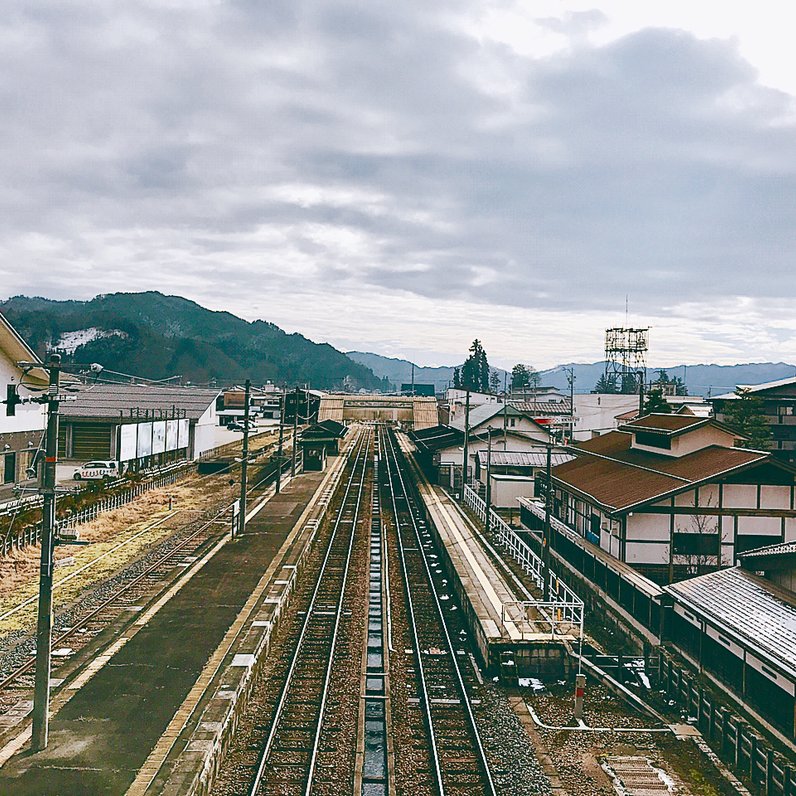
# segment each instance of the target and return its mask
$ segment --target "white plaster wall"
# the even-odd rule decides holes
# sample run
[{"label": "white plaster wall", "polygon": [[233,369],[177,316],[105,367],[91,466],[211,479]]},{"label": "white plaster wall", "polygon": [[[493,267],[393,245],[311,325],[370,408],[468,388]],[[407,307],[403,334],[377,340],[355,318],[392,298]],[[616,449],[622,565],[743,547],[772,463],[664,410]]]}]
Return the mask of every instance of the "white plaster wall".
[{"label": "white plaster wall", "polygon": [[[6,416],[6,404],[0,404],[0,433],[9,433],[45,429],[46,415],[44,406],[37,404],[21,404],[16,407],[16,415],[12,417]],[[3,353],[0,357],[0,400],[5,401],[7,385],[12,382],[18,384],[22,372]],[[28,397],[41,393],[31,393],[22,386],[19,390],[20,397]]]},{"label": "white plaster wall", "polygon": [[730,508],[756,508],[757,502],[757,485],[728,484],[724,488],[724,506]]},{"label": "white plaster wall", "polygon": [[668,542],[664,543],[646,544],[635,544],[628,541],[626,545],[626,562],[630,564],[668,564],[669,548]]},{"label": "white plaster wall", "polygon": [[638,397],[625,395],[585,394],[575,394],[574,399],[576,420],[575,421],[574,438],[579,441],[590,439],[595,433],[602,434],[615,429],[617,425],[615,416],[638,408]]},{"label": "white plaster wall", "polygon": [[716,445],[733,448],[736,436],[713,426],[707,425],[691,432],[686,432],[672,438],[671,455],[683,456],[711,445]]},{"label": "white plaster wall", "polygon": [[642,539],[659,540],[669,541],[669,517],[665,515],[634,513],[632,517],[628,517],[627,524],[627,541]]},{"label": "white plaster wall", "polygon": [[796,541],[796,518],[786,518],[785,523],[785,541]]},{"label": "white plaster wall", "polygon": [[786,486],[764,485],[761,488],[761,506],[765,508],[790,509],[790,487]]},{"label": "white plaster wall", "polygon": [[781,519],[777,517],[738,517],[738,531],[739,535],[750,534],[763,534],[775,536],[779,536],[781,529]]}]

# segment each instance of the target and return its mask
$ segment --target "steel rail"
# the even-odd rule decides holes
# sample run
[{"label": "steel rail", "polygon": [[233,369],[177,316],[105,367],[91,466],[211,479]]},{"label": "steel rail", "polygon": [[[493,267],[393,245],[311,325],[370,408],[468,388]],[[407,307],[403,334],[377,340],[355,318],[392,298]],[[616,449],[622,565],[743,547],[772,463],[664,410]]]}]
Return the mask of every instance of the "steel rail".
[{"label": "steel rail", "polygon": [[[391,429],[387,434],[388,440],[387,447],[393,458],[395,469],[423,562],[430,590],[456,677],[461,699],[473,737],[478,761],[491,796],[497,796],[497,792],[480,735],[452,640],[450,636],[415,516],[410,503],[410,493],[401,471],[393,433]],[[403,544],[398,526],[398,544],[407,596],[408,611],[423,692],[424,712],[429,723],[434,753],[434,765],[440,796],[444,796],[445,789],[441,771],[429,695],[427,689],[421,652],[419,645]],[[391,477],[388,457],[388,476],[396,523],[399,524],[394,483]]]},{"label": "steel rail", "polygon": [[[73,624],[71,628],[54,637],[51,646],[56,647],[76,634],[81,627],[85,625],[144,580],[151,574],[182,552],[203,533],[233,508],[233,504],[227,504],[208,519],[196,530],[156,561],[151,564],[132,580],[126,583],[111,595]],[[34,666],[36,659],[30,659],[16,668],[0,681],[0,692],[5,690]],[[103,554],[85,564],[82,569],[73,573],[57,583],[56,587],[80,572],[97,564],[107,554]],[[108,551],[112,552],[132,542],[147,530],[151,530],[152,525]],[[30,598],[2,616],[7,617],[35,599]],[[229,532],[225,530],[222,534],[212,535],[207,539],[224,536]],[[193,523],[187,523],[174,531],[176,533]],[[252,487],[248,492],[253,492],[256,487]],[[163,521],[171,518],[166,516]]]},{"label": "steel rail", "polygon": [[[177,546],[149,566],[134,578],[76,622],[71,629],[65,631],[53,639],[51,646],[55,647],[77,633],[78,629],[90,621],[142,581],[154,571],[183,551],[193,541],[224,514],[229,511],[230,506],[226,506],[184,540]],[[5,689],[34,666],[36,659],[32,659],[21,665],[0,682],[0,691]]]},{"label": "steel rail", "polygon": [[286,678],[280,694],[267,739],[261,750],[256,773],[248,792],[250,796],[256,796],[262,783],[268,761],[274,745],[290,692],[294,675],[300,658],[326,571],[358,470],[361,464],[361,472],[357,489],[356,501],[342,584],[336,612],[333,635],[331,639],[331,650],[322,689],[323,694],[311,756],[309,770],[304,792],[309,795],[316,763],[320,734],[337,638],[350,559],[367,468],[368,452],[370,445],[370,430],[361,431],[355,458],[319,573],[291,659]]}]

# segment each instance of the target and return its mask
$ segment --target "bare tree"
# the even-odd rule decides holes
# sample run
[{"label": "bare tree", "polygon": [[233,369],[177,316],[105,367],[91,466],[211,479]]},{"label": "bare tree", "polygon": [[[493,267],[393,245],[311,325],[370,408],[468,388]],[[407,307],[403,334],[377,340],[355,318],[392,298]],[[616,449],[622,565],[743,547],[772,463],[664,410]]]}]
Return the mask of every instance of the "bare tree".
[{"label": "bare tree", "polygon": [[[719,516],[706,513],[696,513],[691,516],[687,527],[677,526],[675,530],[681,535],[681,540],[689,539],[685,550],[677,550],[678,544],[674,545],[673,563],[683,567],[686,574],[690,577],[701,575],[714,568],[721,566],[722,543],[726,539],[720,531],[719,524]],[[709,509],[715,504],[711,497],[701,506],[695,506],[695,510],[704,509]]]}]

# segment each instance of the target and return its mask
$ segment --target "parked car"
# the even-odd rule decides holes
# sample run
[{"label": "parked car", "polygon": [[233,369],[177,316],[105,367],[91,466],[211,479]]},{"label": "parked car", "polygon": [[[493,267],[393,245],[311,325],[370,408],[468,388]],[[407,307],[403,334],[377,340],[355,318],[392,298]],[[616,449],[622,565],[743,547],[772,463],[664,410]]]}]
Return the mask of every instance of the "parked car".
[{"label": "parked car", "polygon": [[120,477],[119,465],[114,461],[101,460],[94,460],[81,465],[79,469],[74,472],[73,479],[77,481],[84,480],[110,480]]},{"label": "parked car", "polygon": [[[227,424],[227,429],[234,431],[244,431],[246,426],[243,421],[234,421]],[[250,431],[255,427],[255,423],[253,420],[249,420],[248,427]]]}]

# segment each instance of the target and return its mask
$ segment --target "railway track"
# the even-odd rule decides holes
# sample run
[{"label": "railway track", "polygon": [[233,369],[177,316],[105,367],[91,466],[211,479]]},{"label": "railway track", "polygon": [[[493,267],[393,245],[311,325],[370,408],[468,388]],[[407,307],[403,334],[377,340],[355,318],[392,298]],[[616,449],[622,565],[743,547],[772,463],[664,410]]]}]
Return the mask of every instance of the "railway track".
[{"label": "railway track", "polygon": [[[309,794],[314,792],[324,724],[335,664],[339,664],[336,653],[345,606],[345,597],[357,526],[360,521],[370,462],[372,430],[365,427],[356,443],[353,463],[333,525],[327,547],[287,668],[287,672],[271,714],[268,732],[262,744],[254,776],[248,789],[250,796],[269,794]],[[331,771],[331,776],[342,784],[340,771]],[[327,764],[326,773],[321,779],[328,778],[331,765]]]},{"label": "railway track", "polygon": [[[190,565],[214,542],[229,532],[230,505],[225,504],[220,510],[214,511],[179,528],[172,537],[181,533],[185,534],[136,574],[122,581],[117,588],[75,619],[70,619],[70,625],[60,628],[57,619],[52,642],[53,655],[51,675],[54,681],[62,679],[59,675],[61,669],[71,670],[78,655],[86,647],[104,630],[116,622],[123,613],[128,612],[129,619],[167,585],[174,575]],[[4,673],[0,674],[0,714],[29,695],[33,687],[35,658],[27,654],[21,663],[6,664]],[[274,480],[276,472],[274,468],[267,468],[265,475],[249,492]],[[7,658],[12,660],[21,656],[8,654]],[[89,567],[101,559],[96,559],[85,566]],[[16,608],[5,615],[11,615]]]},{"label": "railway track", "polygon": [[384,433],[384,453],[383,482],[394,517],[398,540],[398,556],[403,579],[406,614],[413,646],[419,703],[426,730],[429,769],[432,791],[440,796],[493,796],[497,793],[470,700],[460,660],[468,660],[462,644],[454,643],[447,626],[443,605],[448,603],[450,595],[439,592],[433,574],[440,575],[429,532],[410,486],[410,477],[391,430]]}]

